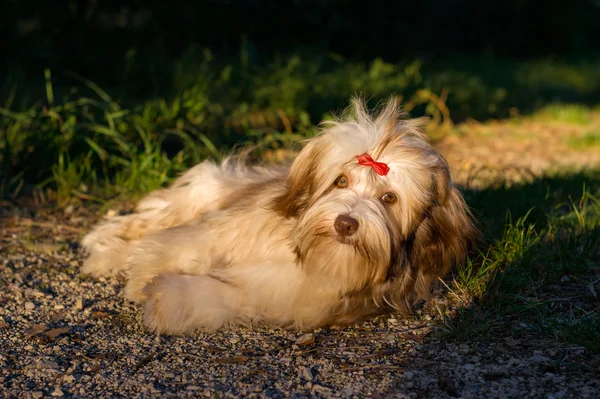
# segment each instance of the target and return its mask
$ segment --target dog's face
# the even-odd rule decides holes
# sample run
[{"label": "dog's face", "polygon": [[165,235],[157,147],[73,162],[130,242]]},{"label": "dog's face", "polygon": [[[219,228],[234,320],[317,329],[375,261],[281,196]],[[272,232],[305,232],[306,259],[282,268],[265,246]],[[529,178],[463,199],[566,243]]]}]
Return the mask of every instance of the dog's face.
[{"label": "dog's face", "polygon": [[422,122],[418,120],[400,120],[397,105],[390,102],[374,120],[366,112],[363,105],[357,101],[355,107],[356,117],[349,121],[330,123],[323,133],[309,142],[293,163],[287,181],[286,192],[275,200],[274,208],[287,217],[296,219],[293,239],[299,263],[311,274],[328,279],[332,288],[339,290],[342,295],[367,289],[380,285],[403,292],[398,294],[402,302],[416,290],[418,296],[427,296],[432,281],[446,272],[453,263],[464,258],[465,244],[473,230],[466,206],[461,196],[451,184],[447,162],[425,140],[419,130]]}]

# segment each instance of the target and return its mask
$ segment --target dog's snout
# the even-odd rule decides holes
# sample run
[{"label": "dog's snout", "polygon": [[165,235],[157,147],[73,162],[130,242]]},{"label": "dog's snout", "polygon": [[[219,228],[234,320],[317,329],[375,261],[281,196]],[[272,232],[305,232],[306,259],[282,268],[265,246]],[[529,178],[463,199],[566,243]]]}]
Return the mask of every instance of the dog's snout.
[{"label": "dog's snout", "polygon": [[355,233],[359,226],[359,222],[355,219],[349,216],[340,214],[335,220],[334,225],[336,231],[343,237],[351,236]]}]

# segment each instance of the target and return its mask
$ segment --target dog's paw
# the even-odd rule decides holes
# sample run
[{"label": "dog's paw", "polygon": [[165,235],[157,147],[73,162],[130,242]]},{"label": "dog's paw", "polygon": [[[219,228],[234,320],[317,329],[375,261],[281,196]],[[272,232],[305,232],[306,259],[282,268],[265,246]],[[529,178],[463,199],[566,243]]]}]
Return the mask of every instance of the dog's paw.
[{"label": "dog's paw", "polygon": [[180,334],[198,329],[208,331],[214,331],[230,323],[235,317],[236,313],[232,298],[222,297],[231,293],[227,291],[229,287],[219,287],[224,284],[207,276],[171,275],[160,275],[152,279],[141,292],[145,298],[143,319],[146,326],[153,331],[160,334]]},{"label": "dog's paw", "polygon": [[120,276],[125,272],[127,255],[123,247],[122,248],[98,252],[92,252],[88,259],[84,263],[81,269],[82,274],[86,274],[95,277],[99,277]]}]

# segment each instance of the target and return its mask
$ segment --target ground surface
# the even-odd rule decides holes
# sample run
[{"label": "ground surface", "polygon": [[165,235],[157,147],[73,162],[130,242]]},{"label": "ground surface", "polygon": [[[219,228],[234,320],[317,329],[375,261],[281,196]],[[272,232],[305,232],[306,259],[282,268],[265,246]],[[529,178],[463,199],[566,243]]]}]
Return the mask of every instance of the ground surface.
[{"label": "ground surface", "polygon": [[[453,339],[445,335],[433,309],[408,320],[395,316],[387,316],[356,326],[323,330],[305,335],[282,330],[240,329],[212,334],[197,333],[181,337],[156,337],[143,328],[138,307],[123,300],[119,283],[113,280],[98,280],[80,276],[79,268],[85,256],[77,242],[99,216],[86,208],[72,207],[52,211],[46,206],[21,205],[5,202],[0,210],[0,343],[0,397],[212,397],[371,397],[560,398],[591,398],[600,396],[600,356],[577,346],[536,338],[498,334],[474,341]],[[600,153],[597,149],[572,149],[554,134],[551,125],[541,128],[533,122],[516,127],[501,123],[486,125],[489,135],[465,125],[459,128],[461,135],[445,137],[437,145],[449,160],[458,181],[471,182],[474,170],[492,174],[514,168],[535,174],[560,164],[578,167],[597,163]],[[555,145],[561,151],[548,151],[548,145]],[[521,137],[534,131],[530,139]],[[576,126],[570,134],[577,135]]]}]

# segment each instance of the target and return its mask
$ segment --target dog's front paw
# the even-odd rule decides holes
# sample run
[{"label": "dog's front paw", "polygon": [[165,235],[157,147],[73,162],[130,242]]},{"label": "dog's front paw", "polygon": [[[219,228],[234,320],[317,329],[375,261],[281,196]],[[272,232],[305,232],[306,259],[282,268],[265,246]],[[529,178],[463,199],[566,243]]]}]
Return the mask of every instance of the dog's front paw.
[{"label": "dog's front paw", "polygon": [[143,321],[148,328],[160,334],[179,334],[198,329],[208,331],[214,331],[233,321],[236,317],[235,294],[233,289],[218,281],[206,276],[172,275],[158,275],[143,290],[145,297]]}]

